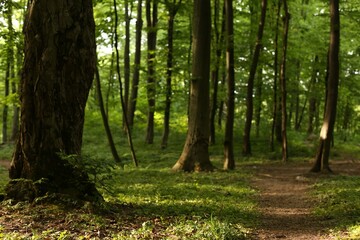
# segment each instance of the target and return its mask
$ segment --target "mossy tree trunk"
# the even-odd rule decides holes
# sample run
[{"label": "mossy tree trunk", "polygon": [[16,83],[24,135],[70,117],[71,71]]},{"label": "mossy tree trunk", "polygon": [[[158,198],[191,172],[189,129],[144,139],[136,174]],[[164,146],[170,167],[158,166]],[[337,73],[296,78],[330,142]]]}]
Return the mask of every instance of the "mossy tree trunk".
[{"label": "mossy tree trunk", "polygon": [[52,186],[51,191],[66,193],[78,198],[85,198],[99,195],[93,184],[88,181],[87,174],[67,162],[59,155],[80,155],[81,151],[85,107],[89,91],[92,84],[96,62],[95,27],[93,16],[92,0],[79,1],[71,0],[39,0],[35,1],[29,0],[25,24],[25,56],[21,81],[21,111],[20,134],[12,161],[9,173],[11,179],[23,178],[35,181],[44,178],[48,179]]}]

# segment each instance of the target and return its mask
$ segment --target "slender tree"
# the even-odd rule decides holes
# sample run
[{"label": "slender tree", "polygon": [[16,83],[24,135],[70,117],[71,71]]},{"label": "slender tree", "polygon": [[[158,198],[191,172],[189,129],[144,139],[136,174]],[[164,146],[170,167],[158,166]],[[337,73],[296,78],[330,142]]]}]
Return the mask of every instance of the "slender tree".
[{"label": "slender tree", "polygon": [[332,172],[329,166],[329,159],[331,143],[335,123],[337,103],[338,96],[339,74],[339,60],[340,38],[340,27],[339,4],[339,0],[330,0],[330,41],[328,61],[329,65],[329,72],[327,86],[327,92],[325,112],[323,123],[320,134],[320,141],[315,160],[314,165],[311,170],[313,172],[328,171]]},{"label": "slender tree", "polygon": [[146,137],[145,142],[152,145],[154,137],[154,119],[156,98],[156,71],[155,67],[156,61],[156,47],[157,37],[158,7],[157,0],[146,0],[146,9],[147,31],[147,44],[148,48],[147,59],[147,89],[148,109],[147,126]]},{"label": "slender tree", "polygon": [[173,62],[173,41],[174,23],[175,17],[179,8],[181,5],[182,0],[177,1],[173,0],[173,2],[169,2],[169,0],[165,0],[166,7],[169,15],[168,20],[167,38],[168,44],[167,60],[166,89],[165,109],[164,114],[164,127],[161,145],[162,148],[166,148],[167,146],[170,129],[169,125],[170,123],[170,112],[171,106],[172,88],[172,84]]},{"label": "slender tree", "polygon": [[140,77],[140,72],[141,52],[141,48],[142,28],[143,24],[142,15],[142,0],[138,0],[137,11],[136,32],[136,37],[134,63],[134,68],[132,82],[130,99],[129,100],[127,109],[128,121],[129,126],[132,127],[134,123],[134,116],[135,112],[138,93],[138,88]]},{"label": "slender tree", "polygon": [[233,144],[234,113],[235,109],[235,81],[234,58],[234,40],[233,17],[233,5],[232,0],[225,0],[225,5],[226,27],[226,61],[227,75],[226,79],[227,83],[227,113],[225,133],[224,148],[224,169],[226,170],[235,168],[235,164]]},{"label": "slender tree", "polygon": [[190,95],[188,130],[187,136],[181,156],[173,167],[173,170],[194,171],[209,171],[213,170],[213,166],[210,161],[208,148],[209,144],[209,83],[210,61],[211,15],[211,11],[210,0],[194,0],[193,21],[192,68],[192,73]]},{"label": "slender tree", "polygon": [[250,137],[251,127],[253,116],[253,91],[255,79],[255,76],[259,60],[260,54],[262,47],[262,40],[265,23],[267,4],[267,0],[262,0],[261,17],[258,30],[257,39],[255,46],[255,50],[253,56],[249,77],[247,85],[246,111],[246,118],[244,131],[243,138],[243,155],[247,156],[251,154],[251,150]]},{"label": "slender tree", "polygon": [[[129,5],[129,0],[125,0],[125,7],[124,5],[125,11],[125,34],[124,55],[124,93],[125,113],[129,112],[127,111],[127,107],[128,109],[130,82],[130,26],[131,14],[129,10],[131,10],[131,8]],[[123,118],[126,117],[124,114]],[[124,122],[123,120],[123,124],[124,126]]]},{"label": "slender tree", "polygon": [[[32,194],[32,198],[49,192],[58,192],[70,195],[77,198],[92,200],[101,198],[94,185],[88,181],[87,174],[80,169],[73,166],[63,155],[81,155],[81,149],[85,106],[94,75],[96,62],[95,27],[93,16],[92,1],[86,0],[79,2],[71,0],[55,0],[50,2],[46,0],[29,0],[28,4],[24,30],[25,34],[25,55],[21,85],[21,121],[20,134],[12,161],[9,173],[11,179],[27,179],[35,181],[41,179],[40,188]],[[13,190],[22,181],[11,181],[7,193],[9,198],[22,198],[18,194],[20,190]]]},{"label": "slender tree", "polygon": [[286,88],[286,71],[287,49],[288,35],[289,25],[290,15],[288,9],[287,0],[283,0],[285,18],[284,16],[284,20],[283,42],[282,55],[282,60],[280,70],[280,75],[281,97],[281,116],[282,122],[281,120],[282,140],[282,161],[286,162],[288,158],[287,135],[287,120],[286,101],[287,97]]}]

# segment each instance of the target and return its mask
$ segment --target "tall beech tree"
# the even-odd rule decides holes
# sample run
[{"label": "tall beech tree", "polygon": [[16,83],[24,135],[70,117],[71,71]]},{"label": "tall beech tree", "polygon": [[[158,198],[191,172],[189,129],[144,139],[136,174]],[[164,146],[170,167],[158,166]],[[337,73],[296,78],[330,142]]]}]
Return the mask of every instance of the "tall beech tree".
[{"label": "tall beech tree", "polygon": [[226,31],[226,65],[227,75],[226,79],[227,83],[227,113],[225,130],[224,149],[224,169],[226,170],[235,168],[234,150],[233,143],[234,114],[235,108],[235,81],[234,58],[234,42],[233,11],[233,7],[232,0],[225,0]]},{"label": "tall beech tree", "polygon": [[[51,1],[45,0],[29,1],[24,30],[25,34],[25,55],[21,85],[21,113],[20,134],[9,172],[10,178],[15,179],[21,178],[36,181],[42,179],[40,183],[41,187],[33,193],[32,198],[47,192],[57,192],[70,195],[76,198],[92,200],[101,198],[94,185],[88,181],[87,174],[73,165],[60,155],[74,155],[79,156],[81,152],[85,107],[91,85],[93,80],[96,62],[95,26],[93,16],[92,1],[57,0]],[[7,193],[9,197],[22,198],[14,187],[18,186],[19,181],[11,181]]]},{"label": "tall beech tree", "polygon": [[339,74],[339,61],[340,39],[340,25],[339,2],[338,0],[330,0],[330,40],[328,60],[329,70],[327,85],[327,92],[325,112],[324,118],[320,134],[320,141],[315,160],[314,165],[311,170],[312,172],[331,171],[329,164],[329,157],[335,122],[338,96]]},{"label": "tall beech tree", "polygon": [[256,72],[262,47],[262,40],[265,23],[267,4],[267,0],[262,0],[261,15],[261,19],[260,19],[255,49],[250,69],[250,72],[247,85],[246,111],[246,118],[243,137],[243,155],[247,156],[251,154],[250,134],[254,108],[253,105],[253,92]]},{"label": "tall beech tree", "polygon": [[192,61],[192,74],[190,90],[189,118],[188,121],[188,131],[187,136],[181,156],[173,167],[173,170],[194,171],[209,171],[213,170],[213,166],[209,158],[209,153],[208,149],[209,145],[209,83],[210,61],[211,18],[211,9],[210,0],[194,0],[193,18]]}]

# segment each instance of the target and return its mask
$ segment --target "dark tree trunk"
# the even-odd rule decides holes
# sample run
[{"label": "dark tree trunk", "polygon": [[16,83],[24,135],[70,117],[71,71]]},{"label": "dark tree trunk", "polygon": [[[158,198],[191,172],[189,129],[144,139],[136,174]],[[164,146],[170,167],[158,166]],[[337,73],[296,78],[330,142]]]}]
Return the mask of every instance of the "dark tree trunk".
[{"label": "dark tree trunk", "polygon": [[189,115],[189,120],[187,137],[185,143],[181,156],[173,167],[173,170],[194,171],[209,171],[213,170],[213,166],[210,161],[208,148],[209,144],[209,83],[210,61],[211,18],[211,9],[210,0],[194,0],[193,29],[193,45],[192,49],[193,55],[192,64],[192,74],[190,94]]},{"label": "dark tree trunk", "polygon": [[214,68],[211,73],[211,80],[212,86],[211,91],[212,95],[211,97],[210,120],[210,134],[209,141],[211,145],[214,145],[216,141],[215,126],[215,120],[216,114],[218,107],[218,93],[219,77],[220,65],[222,53],[223,39],[225,27],[224,10],[223,11],[223,18],[221,21],[221,30],[219,31],[218,25],[219,17],[219,13],[220,5],[219,0],[216,0],[214,8],[215,8],[214,12],[214,19],[215,45],[215,64]]},{"label": "dark tree trunk", "polygon": [[145,142],[152,145],[154,137],[154,117],[155,111],[156,79],[155,61],[156,53],[157,29],[158,16],[157,15],[158,8],[157,5],[157,0],[146,0],[146,13],[148,37],[147,46],[148,44],[147,66],[148,64],[147,81],[147,88],[148,108],[147,129]]},{"label": "dark tree trunk", "polygon": [[86,199],[98,199],[100,196],[93,184],[89,182],[86,173],[70,164],[61,156],[74,155],[81,155],[81,149],[85,106],[94,75],[96,63],[95,28],[93,16],[92,1],[86,0],[81,2],[57,0],[52,1],[42,0],[29,1],[25,25],[25,55],[21,85],[21,118],[20,135],[12,161],[9,173],[11,179],[23,178],[36,181],[45,178],[49,181],[50,191],[65,193],[77,198]]},{"label": "dark tree trunk", "polygon": [[138,88],[140,76],[140,72],[141,52],[141,46],[142,28],[143,24],[142,15],[142,0],[138,0],[137,12],[136,31],[136,36],[134,64],[134,69],[132,81],[131,94],[129,102],[128,111],[128,116],[127,120],[128,120],[129,127],[133,127],[134,123],[134,116],[135,112],[138,93]]},{"label": "dark tree trunk", "polygon": [[[131,17],[129,11],[129,0],[125,0],[125,36],[124,57],[124,102],[125,108],[124,112],[126,113],[129,111],[127,111],[129,99],[130,79],[130,23]],[[123,125],[125,125],[124,121],[123,119]],[[124,119],[127,116],[123,116]]]},{"label": "dark tree trunk", "polygon": [[169,123],[170,125],[171,96],[172,98],[172,83],[173,61],[173,42],[174,20],[181,3],[181,0],[177,4],[175,0],[170,4],[168,0],[166,0],[166,6],[168,10],[169,14],[168,25],[168,40],[167,38],[168,43],[167,64],[166,88],[165,110],[164,113],[164,127],[161,145],[163,149],[167,147],[168,142],[168,138],[170,130]]},{"label": "dark tree trunk", "polygon": [[280,70],[280,75],[281,97],[281,105],[282,119],[281,123],[282,137],[282,161],[286,162],[288,159],[287,137],[287,119],[286,102],[287,98],[286,87],[286,67],[287,47],[288,35],[289,25],[290,15],[288,11],[287,2],[287,0],[283,0],[284,6],[284,12],[285,16],[284,21],[283,45],[282,60],[282,62]]},{"label": "dark tree trunk", "polygon": [[277,126],[279,121],[278,117],[279,117],[278,113],[279,111],[278,90],[278,45],[279,27],[280,15],[281,1],[283,0],[278,0],[277,4],[277,8],[276,23],[275,28],[274,49],[274,67],[273,98],[273,106],[272,119],[272,123],[270,141],[270,145],[271,151],[275,151],[274,140],[276,134],[276,140],[279,141],[277,131]]},{"label": "dark tree trunk", "polygon": [[262,103],[262,79],[263,75],[262,73],[263,69],[259,67],[258,74],[256,88],[256,93],[255,95],[257,100],[256,104],[255,115],[255,121],[256,133],[256,137],[259,137],[260,133],[260,123],[261,119]]},{"label": "dark tree trunk", "polygon": [[324,119],[320,134],[320,142],[318,150],[316,156],[314,165],[311,171],[316,172],[327,171],[331,171],[329,164],[330,149],[331,145],[331,141],[333,137],[333,132],[335,123],[337,102],[338,96],[339,74],[339,59],[340,37],[340,28],[339,5],[339,0],[330,0],[330,16],[331,20],[330,27],[330,36],[329,61],[329,71],[327,89],[327,98]]},{"label": "dark tree trunk", "polygon": [[226,29],[226,50],[227,86],[227,114],[225,131],[224,148],[224,170],[231,170],[235,168],[234,150],[233,143],[234,114],[235,108],[235,82],[234,59],[234,46],[233,7],[232,0],[226,0],[225,3]]},{"label": "dark tree trunk", "polygon": [[243,155],[247,156],[251,154],[251,145],[250,141],[251,125],[253,117],[253,90],[254,86],[255,76],[262,47],[262,39],[265,23],[267,4],[267,0],[262,0],[262,4],[261,19],[259,25],[258,31],[257,40],[251,66],[250,71],[247,87],[246,110],[246,118],[243,139]]}]

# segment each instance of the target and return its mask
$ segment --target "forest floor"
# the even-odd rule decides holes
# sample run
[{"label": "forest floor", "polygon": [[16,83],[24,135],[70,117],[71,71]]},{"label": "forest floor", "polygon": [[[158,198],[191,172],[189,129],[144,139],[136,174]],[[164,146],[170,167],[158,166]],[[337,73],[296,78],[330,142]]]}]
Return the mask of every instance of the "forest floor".
[{"label": "forest floor", "polygon": [[[329,177],[328,175],[314,174],[308,172],[311,167],[310,163],[296,163],[280,164],[262,164],[252,166],[256,169],[256,173],[252,182],[252,186],[260,192],[259,204],[261,217],[260,223],[255,234],[255,239],[338,239],[339,235],[333,237],[329,231],[336,226],[336,222],[331,219],[317,217],[312,213],[317,203],[311,193],[312,189],[319,178]],[[335,174],[348,175],[358,175],[360,171],[360,164],[350,160],[346,161],[337,161],[331,163],[331,167]],[[346,233],[340,233],[341,237],[346,238]]]}]

